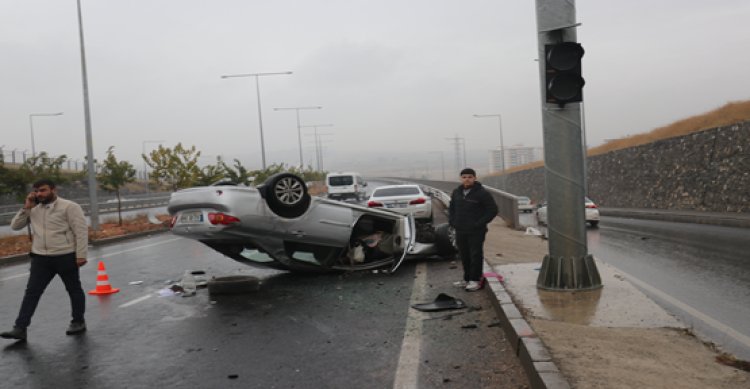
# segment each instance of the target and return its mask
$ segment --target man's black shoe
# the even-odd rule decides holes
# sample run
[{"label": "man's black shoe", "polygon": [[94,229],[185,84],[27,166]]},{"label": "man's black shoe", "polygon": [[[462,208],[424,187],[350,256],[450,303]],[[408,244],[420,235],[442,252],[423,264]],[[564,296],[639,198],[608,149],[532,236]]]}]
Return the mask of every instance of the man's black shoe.
[{"label": "man's black shoe", "polygon": [[66,331],[67,336],[68,335],[72,335],[81,333],[86,331],[86,326],[85,322],[71,322],[69,326]]},{"label": "man's black shoe", "polygon": [[26,340],[27,336],[27,330],[24,328],[13,327],[13,329],[12,330],[0,333],[0,337],[7,339],[9,339]]}]

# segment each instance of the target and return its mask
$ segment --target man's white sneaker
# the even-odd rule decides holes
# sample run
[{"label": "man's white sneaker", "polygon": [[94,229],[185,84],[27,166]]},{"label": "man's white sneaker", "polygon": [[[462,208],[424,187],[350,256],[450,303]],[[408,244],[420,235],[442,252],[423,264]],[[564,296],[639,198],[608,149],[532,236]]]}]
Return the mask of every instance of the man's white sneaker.
[{"label": "man's white sneaker", "polygon": [[467,281],[463,281],[463,280],[461,281],[457,281],[453,283],[453,286],[459,288],[465,288],[467,285]]},{"label": "man's white sneaker", "polygon": [[466,285],[465,290],[468,291],[476,291],[480,290],[482,285],[477,281],[469,281]]}]

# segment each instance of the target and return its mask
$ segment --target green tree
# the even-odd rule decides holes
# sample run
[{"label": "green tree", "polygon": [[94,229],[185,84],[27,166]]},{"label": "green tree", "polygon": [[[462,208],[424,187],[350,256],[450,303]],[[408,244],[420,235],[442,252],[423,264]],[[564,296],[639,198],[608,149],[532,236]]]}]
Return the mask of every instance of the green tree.
[{"label": "green tree", "polygon": [[224,164],[220,157],[217,157],[217,163],[214,165],[208,165],[201,168],[195,183],[196,185],[205,186],[210,185],[226,177],[227,176],[227,172]]},{"label": "green tree", "polygon": [[134,181],[136,172],[132,164],[126,161],[118,161],[114,154],[114,146],[110,146],[107,151],[107,157],[101,165],[97,179],[101,188],[109,192],[114,192],[117,198],[118,218],[118,224],[122,226],[121,202],[120,189],[127,184]]},{"label": "green tree", "polygon": [[63,172],[62,166],[67,159],[65,155],[52,158],[45,152],[41,152],[37,155],[29,158],[18,168],[8,168],[4,166],[4,161],[0,160],[0,194],[7,194],[14,195],[17,199],[22,200],[28,193],[30,184],[37,180],[45,178],[50,179],[59,185],[67,184],[78,176]]},{"label": "green tree", "polygon": [[287,167],[284,163],[280,164],[273,164],[269,166],[264,170],[258,170],[254,172],[255,178],[253,182],[254,185],[259,185],[266,181],[270,176],[284,172],[288,172],[299,176],[306,181],[316,181],[323,180],[326,174],[325,172],[315,171],[310,165],[306,168],[302,169],[296,166]]},{"label": "green tree", "polygon": [[20,199],[22,199],[26,194],[27,183],[20,174],[19,169],[5,167],[3,156],[0,154],[0,195],[14,195]]},{"label": "green tree", "polygon": [[150,168],[149,178],[153,180],[158,185],[168,185],[172,191],[193,186],[197,181],[201,173],[198,163],[198,157],[201,155],[194,145],[189,148],[184,148],[180,142],[172,149],[161,146],[154,150],[148,155],[143,154],[142,157],[145,162]]},{"label": "green tree", "polygon": [[242,185],[248,185],[252,184],[255,171],[251,171],[244,167],[238,159],[234,159],[234,163],[233,167],[228,166],[224,161],[220,162],[225,172],[225,177],[235,184]]}]

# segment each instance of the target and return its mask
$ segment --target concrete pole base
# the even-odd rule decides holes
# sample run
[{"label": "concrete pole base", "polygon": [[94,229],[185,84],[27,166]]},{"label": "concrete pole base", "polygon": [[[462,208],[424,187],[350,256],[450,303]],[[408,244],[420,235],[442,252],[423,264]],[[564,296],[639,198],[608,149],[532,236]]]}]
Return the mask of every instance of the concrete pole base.
[{"label": "concrete pole base", "polygon": [[592,255],[589,254],[582,258],[577,258],[563,257],[553,258],[548,255],[544,258],[537,281],[537,287],[541,289],[559,291],[576,291],[598,289],[602,287],[601,279]]}]

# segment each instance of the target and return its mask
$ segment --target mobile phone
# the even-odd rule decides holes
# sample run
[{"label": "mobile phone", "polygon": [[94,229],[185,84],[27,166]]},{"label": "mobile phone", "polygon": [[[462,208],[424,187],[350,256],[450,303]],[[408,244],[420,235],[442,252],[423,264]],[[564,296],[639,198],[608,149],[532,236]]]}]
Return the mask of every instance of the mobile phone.
[{"label": "mobile phone", "polygon": [[35,195],[34,200],[35,204],[39,204],[40,202],[39,198],[36,196]]}]

